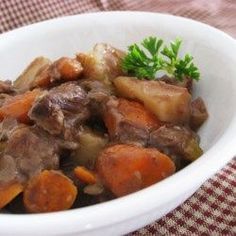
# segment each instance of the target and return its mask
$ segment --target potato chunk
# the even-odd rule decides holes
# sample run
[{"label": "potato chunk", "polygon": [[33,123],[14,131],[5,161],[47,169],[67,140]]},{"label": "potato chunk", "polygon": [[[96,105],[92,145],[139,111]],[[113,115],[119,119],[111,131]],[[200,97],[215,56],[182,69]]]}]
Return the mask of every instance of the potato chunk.
[{"label": "potato chunk", "polygon": [[107,144],[108,140],[106,137],[102,136],[98,133],[94,132],[91,130],[87,128],[86,128],[80,133],[79,138],[79,140],[80,144],[78,149],[73,152],[71,157],[73,161],[76,165],[80,165],[89,167],[94,166],[94,164],[98,154],[104,147]]},{"label": "potato chunk", "polygon": [[105,186],[113,192],[117,196],[123,196],[149,186],[169,176],[175,172],[175,166],[169,157],[164,154],[160,153],[157,149],[151,148],[144,148],[132,145],[117,145],[111,146],[105,149],[101,153],[98,158],[96,167],[97,167],[98,174],[102,180]]},{"label": "potato chunk", "polygon": [[29,90],[34,82],[35,78],[36,78],[38,73],[48,67],[51,63],[52,62],[48,59],[43,57],[39,57],[35,58],[19,77],[14,82],[14,87],[19,90],[21,91],[25,91]]},{"label": "potato chunk", "polygon": [[77,193],[77,189],[71,180],[61,173],[60,172],[51,170],[52,171],[45,170],[38,175],[31,179],[25,189],[23,198],[24,204],[27,210],[28,211],[34,213],[46,212],[50,212],[64,210],[71,208],[75,200]]},{"label": "potato chunk", "polygon": [[103,82],[108,85],[112,84],[111,83],[111,80],[120,75],[124,74],[121,68],[121,61],[125,54],[125,53],[119,50],[114,48],[109,45],[100,43],[95,45],[92,52],[90,53],[84,54],[86,53],[81,53],[77,54],[77,59],[82,65],[84,69],[83,73],[86,79],[99,80]]},{"label": "potato chunk", "polygon": [[128,77],[117,77],[114,81],[115,86],[119,94],[122,96],[133,99],[136,99],[142,102],[145,106],[147,108],[155,114],[159,120],[166,122],[179,123],[183,123],[188,122],[190,115],[190,108],[191,96],[186,88],[179,87],[172,85],[167,84],[163,82],[155,81],[137,80],[139,79]]}]

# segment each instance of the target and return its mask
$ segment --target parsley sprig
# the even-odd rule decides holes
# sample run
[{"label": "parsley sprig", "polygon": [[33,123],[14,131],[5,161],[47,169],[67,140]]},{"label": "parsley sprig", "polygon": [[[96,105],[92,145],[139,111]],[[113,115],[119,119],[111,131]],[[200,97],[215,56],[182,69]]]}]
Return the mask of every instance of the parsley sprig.
[{"label": "parsley sprig", "polygon": [[175,41],[171,42],[169,46],[163,45],[163,40],[155,37],[148,37],[142,41],[140,46],[136,44],[134,44],[128,47],[128,52],[122,62],[122,69],[126,72],[130,74],[139,78],[143,78],[152,80],[156,79],[156,75],[158,71],[163,72],[177,80],[182,81],[186,77],[196,80],[200,80],[200,74],[199,69],[195,66],[193,62],[193,58],[190,54],[186,54],[182,59],[178,57],[179,50],[182,42],[179,38],[176,38]]}]

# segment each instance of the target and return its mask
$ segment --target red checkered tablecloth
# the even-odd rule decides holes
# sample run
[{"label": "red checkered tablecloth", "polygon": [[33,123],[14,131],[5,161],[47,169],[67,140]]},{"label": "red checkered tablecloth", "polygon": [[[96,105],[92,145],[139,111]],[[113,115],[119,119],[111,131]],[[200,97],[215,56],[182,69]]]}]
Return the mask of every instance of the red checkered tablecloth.
[{"label": "red checkered tablecloth", "polygon": [[[115,10],[136,10],[169,13],[195,19],[212,25],[236,37],[236,0],[135,0],[63,0],[0,0],[0,33],[25,25],[51,18],[87,12]],[[134,235],[236,235],[236,158],[233,158],[227,165],[208,181],[191,197],[179,207],[161,219],[131,234]]]}]

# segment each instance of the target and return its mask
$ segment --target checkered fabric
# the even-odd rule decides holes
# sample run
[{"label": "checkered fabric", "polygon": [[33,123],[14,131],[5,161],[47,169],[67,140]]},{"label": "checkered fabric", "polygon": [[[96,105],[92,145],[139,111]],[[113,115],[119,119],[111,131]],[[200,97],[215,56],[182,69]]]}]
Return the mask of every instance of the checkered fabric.
[{"label": "checkered fabric", "polygon": [[[115,10],[136,10],[158,12],[163,12],[195,19],[212,25],[236,37],[236,0],[135,0],[74,0],[0,0],[0,33],[28,24],[56,17],[87,12]],[[203,185],[197,192],[184,203],[173,211],[161,219],[131,234],[132,235],[236,235],[236,159],[234,158],[221,170],[216,175],[206,182]]]}]

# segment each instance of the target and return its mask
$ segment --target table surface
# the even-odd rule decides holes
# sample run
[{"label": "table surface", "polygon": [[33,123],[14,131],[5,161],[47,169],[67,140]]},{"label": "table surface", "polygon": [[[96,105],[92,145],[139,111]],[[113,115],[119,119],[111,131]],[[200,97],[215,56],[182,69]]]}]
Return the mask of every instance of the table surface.
[{"label": "table surface", "polygon": [[[87,12],[118,10],[136,10],[168,13],[182,16],[204,22],[224,31],[236,38],[236,0],[160,0],[99,0],[51,0],[45,1],[41,0],[0,0],[0,33],[8,31],[21,26],[40,21],[61,16],[70,15]],[[159,220],[137,231],[132,233],[132,235],[236,235],[236,158],[233,158],[228,164],[215,175],[201,186],[198,191],[180,206]]]}]

